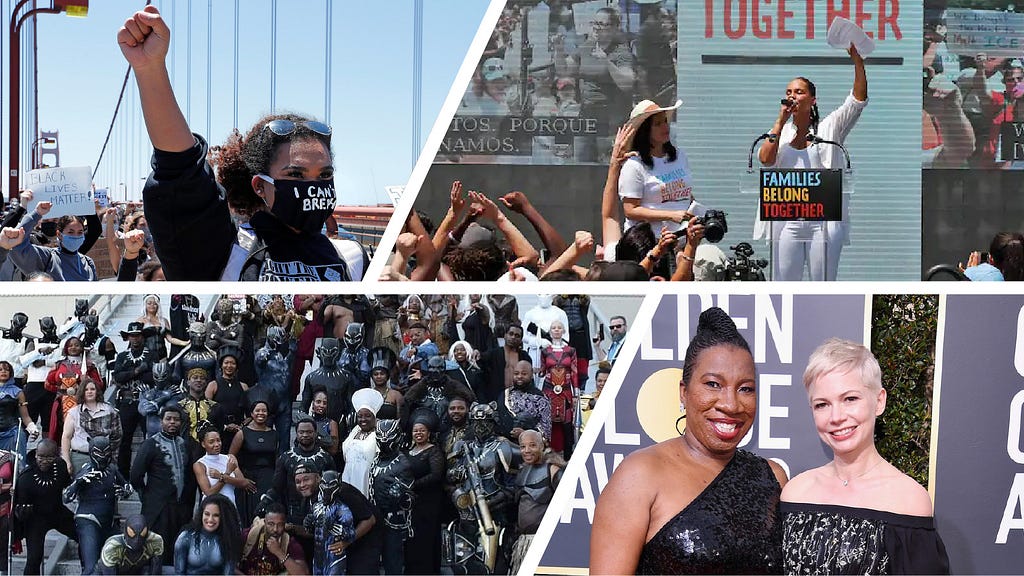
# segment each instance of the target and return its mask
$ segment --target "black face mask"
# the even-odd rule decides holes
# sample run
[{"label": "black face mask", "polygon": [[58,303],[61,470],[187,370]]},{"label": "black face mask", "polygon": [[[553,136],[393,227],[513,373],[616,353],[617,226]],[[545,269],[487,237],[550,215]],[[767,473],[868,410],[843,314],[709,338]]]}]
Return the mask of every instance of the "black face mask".
[{"label": "black face mask", "polygon": [[274,203],[271,212],[281,222],[296,229],[312,234],[320,234],[326,220],[334,211],[337,200],[337,196],[333,179],[328,181],[320,180],[306,181],[279,179],[273,182],[275,189]]}]

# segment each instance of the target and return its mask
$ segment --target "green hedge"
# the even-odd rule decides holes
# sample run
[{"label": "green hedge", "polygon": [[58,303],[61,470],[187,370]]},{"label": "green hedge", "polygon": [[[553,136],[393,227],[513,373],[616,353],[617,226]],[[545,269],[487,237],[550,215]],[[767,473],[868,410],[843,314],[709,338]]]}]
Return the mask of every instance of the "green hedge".
[{"label": "green hedge", "polygon": [[871,347],[881,366],[883,385],[887,391],[887,408],[876,426],[877,446],[882,456],[899,469],[927,487],[928,475],[932,397],[938,310],[938,295],[875,295],[873,299]]}]

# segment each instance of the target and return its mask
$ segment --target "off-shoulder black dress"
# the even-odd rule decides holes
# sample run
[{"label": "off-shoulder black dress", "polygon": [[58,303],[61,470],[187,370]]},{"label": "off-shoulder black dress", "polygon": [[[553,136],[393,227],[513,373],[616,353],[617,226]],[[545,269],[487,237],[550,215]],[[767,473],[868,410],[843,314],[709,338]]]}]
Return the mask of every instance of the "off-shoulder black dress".
[{"label": "off-shoulder black dress", "polygon": [[784,567],[786,574],[949,574],[949,563],[944,544],[936,531],[933,517],[912,516],[868,509],[834,505],[782,502],[781,507],[784,528],[783,543]]}]

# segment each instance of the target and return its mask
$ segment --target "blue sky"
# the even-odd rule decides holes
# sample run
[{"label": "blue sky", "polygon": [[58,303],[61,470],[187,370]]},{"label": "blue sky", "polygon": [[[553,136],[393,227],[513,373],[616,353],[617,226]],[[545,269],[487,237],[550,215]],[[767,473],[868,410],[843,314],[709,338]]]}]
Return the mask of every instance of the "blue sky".
[{"label": "blue sky", "polygon": [[[374,204],[388,201],[384,186],[405,184],[413,164],[413,0],[375,0],[371,2],[333,2],[333,21],[330,123],[333,127],[337,184],[343,204]],[[116,32],[127,17],[146,3],[140,0],[92,0],[87,19],[45,14],[38,18],[38,98],[40,130],[59,130],[62,166],[94,166],[110,121],[127,65],[116,43]],[[213,0],[212,58],[207,59],[207,1],[195,0],[153,0],[172,26],[172,56],[168,57],[176,94],[194,132],[202,134],[213,144],[223,143],[232,128],[235,111],[234,81],[235,1]],[[325,0],[278,0],[277,31],[276,108],[325,118],[326,31]],[[419,143],[427,137],[489,3],[485,0],[428,0],[424,2],[422,123]],[[271,0],[244,0],[240,2],[238,123],[244,131],[271,108]],[[118,200],[124,183],[129,195],[137,195],[148,170],[150,147],[131,80],[119,121],[95,181],[98,187],[109,186]],[[3,98],[4,128],[8,127],[6,91]],[[191,1],[191,44],[188,39],[188,6]],[[208,61],[213,81],[207,87]],[[6,135],[2,154],[6,171]],[[208,116],[206,94],[212,94]],[[5,15],[11,0],[3,0]],[[191,45],[191,73],[188,64]]]}]

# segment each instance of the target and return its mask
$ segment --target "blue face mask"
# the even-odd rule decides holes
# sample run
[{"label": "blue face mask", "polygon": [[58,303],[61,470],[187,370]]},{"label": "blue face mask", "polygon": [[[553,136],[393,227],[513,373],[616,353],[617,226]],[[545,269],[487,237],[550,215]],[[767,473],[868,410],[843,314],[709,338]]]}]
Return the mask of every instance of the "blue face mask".
[{"label": "blue face mask", "polygon": [[81,248],[85,240],[85,235],[74,235],[62,234],[61,241],[63,248],[71,252],[76,252]]}]

